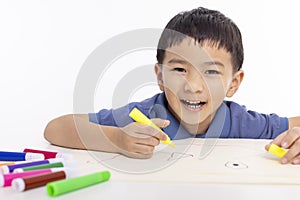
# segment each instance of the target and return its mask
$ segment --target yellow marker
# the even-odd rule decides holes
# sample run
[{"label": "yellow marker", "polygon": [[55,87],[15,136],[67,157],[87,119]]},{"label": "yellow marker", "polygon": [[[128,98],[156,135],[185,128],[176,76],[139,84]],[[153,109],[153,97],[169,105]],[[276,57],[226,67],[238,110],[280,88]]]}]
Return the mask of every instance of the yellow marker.
[{"label": "yellow marker", "polygon": [[272,154],[273,154],[281,158],[287,153],[286,150],[285,150],[274,144],[271,144],[271,145],[268,151],[269,152]]},{"label": "yellow marker", "polygon": [[[159,131],[164,132],[157,126],[148,118],[140,111],[136,108],[135,108],[130,112],[129,116],[137,122],[148,125],[158,130]],[[165,143],[163,144],[167,144],[172,147],[175,148],[175,146],[171,141],[167,134],[165,133],[164,133],[167,137],[167,139],[165,140],[161,140],[161,142]]]}]

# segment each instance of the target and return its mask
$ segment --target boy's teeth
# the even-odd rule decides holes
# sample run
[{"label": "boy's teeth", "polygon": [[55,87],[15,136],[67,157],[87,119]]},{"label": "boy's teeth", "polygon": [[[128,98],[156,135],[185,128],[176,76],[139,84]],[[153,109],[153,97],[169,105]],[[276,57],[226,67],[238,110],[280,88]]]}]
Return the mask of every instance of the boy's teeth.
[{"label": "boy's teeth", "polygon": [[185,100],[186,103],[190,104],[197,105],[201,103],[200,101],[193,101]]},{"label": "boy's teeth", "polygon": [[199,105],[190,105],[188,106],[194,109],[195,109],[201,106]]}]

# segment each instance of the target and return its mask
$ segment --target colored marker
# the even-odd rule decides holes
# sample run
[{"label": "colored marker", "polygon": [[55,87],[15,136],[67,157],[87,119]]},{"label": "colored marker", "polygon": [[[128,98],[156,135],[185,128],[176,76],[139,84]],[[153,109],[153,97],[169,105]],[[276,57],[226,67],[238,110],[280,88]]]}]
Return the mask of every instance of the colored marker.
[{"label": "colored marker", "polygon": [[36,166],[45,164],[49,164],[58,162],[62,162],[64,160],[61,158],[57,158],[55,159],[51,159],[36,161],[22,163],[6,166],[1,166],[0,169],[0,174],[5,174],[13,172],[15,169],[19,168],[23,168],[32,166]]},{"label": "colored marker", "polygon": [[62,171],[59,171],[42,174],[31,176],[30,177],[18,178],[14,179],[11,184],[14,191],[16,191],[20,192],[35,188],[43,186],[51,182],[74,177],[75,174],[76,176],[76,171],[74,174],[74,170],[66,170]]},{"label": "colored marker", "polygon": [[64,167],[68,167],[76,164],[74,162],[66,161],[62,160],[64,161],[58,162],[47,164],[45,164],[33,166],[21,168],[17,168],[13,171],[14,173],[27,171],[34,170],[44,169],[51,168]]},{"label": "colored marker", "polygon": [[280,158],[281,158],[287,153],[286,150],[285,150],[274,144],[271,144],[269,148],[268,152],[279,157]]},{"label": "colored marker", "polygon": [[[136,108],[135,108],[130,112],[129,116],[137,122],[148,125],[158,130],[159,131],[160,131],[164,132],[157,126],[139,110]],[[161,140],[161,142],[165,143],[163,144],[168,144],[170,146],[174,148],[176,147],[172,142],[166,133],[164,133],[167,137],[167,139],[165,140]]]},{"label": "colored marker", "polygon": [[23,152],[38,153],[44,154],[45,158],[45,159],[56,158],[61,158],[68,159],[72,158],[72,155],[60,153],[58,152],[47,151],[34,149],[25,148],[23,151]]},{"label": "colored marker", "polygon": [[13,165],[17,162],[2,162],[4,163],[0,163],[0,166],[4,166]]},{"label": "colored marker", "polygon": [[[1,162],[0,164],[0,168],[3,166],[9,166],[17,164],[26,163],[31,162],[33,161],[17,161],[13,162]],[[0,175],[1,173],[1,168],[0,170]]]},{"label": "colored marker", "polygon": [[59,195],[77,190],[83,188],[109,180],[110,178],[110,172],[108,171],[100,171],[102,172],[98,172],[86,175],[73,178],[66,180],[55,181],[47,184],[46,186],[47,192],[49,196],[54,197]]},{"label": "colored marker", "polygon": [[21,161],[38,160],[42,160],[44,159],[44,155],[43,154],[35,153],[17,152],[0,151],[0,160],[3,161]]},{"label": "colored marker", "polygon": [[11,186],[12,181],[17,178],[29,177],[30,176],[42,174],[53,172],[66,170],[65,169],[65,168],[50,168],[48,169],[34,170],[23,172],[18,173],[14,173],[4,174],[0,175],[0,186],[2,187]]}]

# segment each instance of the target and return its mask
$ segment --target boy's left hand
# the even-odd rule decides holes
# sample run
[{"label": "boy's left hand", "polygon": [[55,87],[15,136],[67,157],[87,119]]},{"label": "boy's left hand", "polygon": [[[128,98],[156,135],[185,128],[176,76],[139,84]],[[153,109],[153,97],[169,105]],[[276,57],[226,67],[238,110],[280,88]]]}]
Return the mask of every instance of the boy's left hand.
[{"label": "boy's left hand", "polygon": [[275,144],[283,148],[288,149],[289,149],[285,155],[285,156],[281,158],[281,163],[284,164],[290,163],[295,164],[300,164],[300,127],[294,127],[290,129],[277,136],[271,143],[265,146],[265,149],[268,150],[271,144]]}]

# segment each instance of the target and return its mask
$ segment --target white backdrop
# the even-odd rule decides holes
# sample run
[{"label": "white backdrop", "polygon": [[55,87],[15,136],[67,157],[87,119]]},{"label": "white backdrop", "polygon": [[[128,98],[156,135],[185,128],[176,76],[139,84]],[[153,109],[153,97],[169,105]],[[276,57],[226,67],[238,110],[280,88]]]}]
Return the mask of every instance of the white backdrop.
[{"label": "white backdrop", "polygon": [[[154,0],[148,1],[134,0],[118,1],[114,0],[106,1],[86,0],[78,1],[70,0],[66,1],[58,0],[47,1],[33,0],[22,1],[2,0],[0,4],[0,85],[1,89],[0,106],[1,115],[0,126],[1,136],[9,140],[24,140],[31,141],[40,140],[43,136],[43,131],[47,122],[57,116],[73,112],[73,94],[75,82],[79,71],[83,63],[94,49],[113,36],[138,28],[163,28],[172,17],[179,12],[201,6],[219,10],[232,19],[239,27],[243,36],[245,55],[245,61],[243,67],[246,75],[243,83],[237,94],[231,99],[253,110],[264,113],[276,113],[282,116],[295,116],[300,115],[300,108],[298,104],[300,97],[298,86],[300,82],[299,77],[299,55],[300,37],[299,23],[300,13],[296,1],[276,1],[272,0],[254,1],[191,0],[187,1],[177,0]],[[124,74],[115,70],[112,74],[115,78],[103,78],[106,93],[102,94],[95,93],[95,110],[111,106],[111,99],[114,86]],[[132,65],[155,63],[155,52],[151,51],[146,55],[141,56],[129,55],[118,63],[126,69]],[[150,96],[158,91],[157,87],[151,86],[138,91],[134,98],[138,99],[145,94]],[[106,101],[101,102],[97,101],[101,95],[106,97]]]}]

